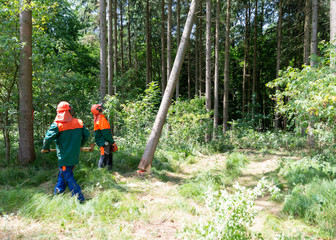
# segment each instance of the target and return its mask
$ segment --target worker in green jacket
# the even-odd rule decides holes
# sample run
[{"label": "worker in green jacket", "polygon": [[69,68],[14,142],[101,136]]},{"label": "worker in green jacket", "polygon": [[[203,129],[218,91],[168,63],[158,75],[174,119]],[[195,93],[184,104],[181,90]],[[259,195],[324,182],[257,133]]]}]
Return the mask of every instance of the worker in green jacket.
[{"label": "worker in green jacket", "polygon": [[74,112],[71,106],[68,102],[62,101],[57,105],[57,116],[49,129],[46,133],[43,143],[42,152],[46,153],[50,151],[50,144],[55,141],[56,145],[59,168],[58,180],[54,190],[54,195],[64,193],[67,185],[73,195],[77,195],[78,200],[82,203],[85,200],[80,188],[73,176],[73,169],[79,162],[80,149],[88,140],[90,133],[81,120],[73,117]]},{"label": "worker in green jacket", "polygon": [[102,114],[103,110],[102,104],[95,104],[91,106],[91,111],[94,117],[94,127],[95,141],[99,148],[100,146],[100,157],[98,165],[99,168],[107,167],[110,171],[112,169],[113,165],[112,152],[114,152],[118,150],[118,148],[112,136],[110,125],[108,121],[105,117],[106,116]]}]

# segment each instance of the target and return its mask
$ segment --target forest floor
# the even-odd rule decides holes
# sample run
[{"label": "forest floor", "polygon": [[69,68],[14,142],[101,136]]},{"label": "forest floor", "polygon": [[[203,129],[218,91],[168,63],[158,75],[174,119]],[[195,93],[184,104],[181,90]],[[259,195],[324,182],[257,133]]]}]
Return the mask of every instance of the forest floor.
[{"label": "forest floor", "polygon": [[[75,222],[67,226],[62,226],[61,222],[32,220],[25,218],[17,214],[6,215],[0,216],[0,239],[160,239],[164,240],[179,239],[177,234],[182,231],[184,226],[190,226],[199,222],[202,217],[206,215],[206,208],[203,201],[197,201],[183,197],[179,194],[180,186],[185,182],[203,172],[213,169],[224,169],[227,154],[218,154],[209,156],[199,156],[193,164],[181,165],[178,173],[167,172],[165,179],[159,179],[153,175],[139,176],[135,173],[123,174],[116,172],[112,173],[120,184],[126,186],[129,190],[126,194],[126,199],[134,199],[129,204],[137,205],[129,214],[139,214],[138,218],[117,217],[115,221],[109,223],[92,220],[82,224]],[[264,239],[278,239],[280,234],[293,236],[297,232],[300,236],[309,235],[316,232],[312,226],[308,226],[301,221],[293,219],[282,213],[283,203],[273,201],[268,197],[261,197],[255,202],[258,213],[253,223],[252,231],[256,233],[262,233]],[[250,150],[240,150],[248,156],[250,162],[243,170],[242,174],[236,180],[242,186],[253,187],[261,177],[273,172],[277,167],[278,161],[284,157],[292,157],[284,153],[262,153]]]}]

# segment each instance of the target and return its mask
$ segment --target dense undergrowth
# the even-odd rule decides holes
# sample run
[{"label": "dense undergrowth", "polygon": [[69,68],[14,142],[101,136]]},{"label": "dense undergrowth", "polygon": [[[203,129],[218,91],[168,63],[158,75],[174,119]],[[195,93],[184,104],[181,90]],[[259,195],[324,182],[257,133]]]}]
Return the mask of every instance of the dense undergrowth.
[{"label": "dense undergrowth", "polygon": [[[308,224],[318,226],[320,230],[319,237],[336,238],[336,206],[334,200],[336,196],[336,161],[334,147],[329,140],[322,142],[315,148],[307,149],[307,139],[295,131],[289,132],[255,131],[252,126],[241,125],[237,123],[232,123],[232,129],[223,135],[220,130],[210,142],[205,142],[205,131],[212,128],[212,122],[204,107],[204,98],[196,98],[192,100],[174,102],[170,109],[153,163],[151,176],[164,182],[172,181],[170,173],[181,173],[183,166],[196,164],[198,156],[220,153],[227,154],[225,166],[212,168],[205,171],[200,171],[189,179],[177,180],[179,203],[174,206],[194,216],[200,215],[196,210],[186,202],[191,201],[208,209],[210,218],[200,219],[198,223],[186,227],[178,233],[180,238],[233,239],[268,238],[260,233],[253,233],[248,229],[256,213],[252,211],[255,198],[263,194],[265,184],[253,189],[246,189],[233,184],[240,175],[242,170],[249,162],[248,156],[238,151],[240,149],[252,149],[264,154],[276,151],[285,151],[294,157],[282,158],[276,171],[269,175],[268,179],[274,182],[278,188],[268,185],[273,192],[280,188],[284,205],[283,214],[304,220]],[[3,146],[0,151],[0,214],[5,215],[13,213],[29,219],[54,222],[63,226],[70,226],[88,225],[95,234],[102,238],[109,238],[108,224],[119,222],[148,221],[152,217],[146,210],[147,206],[138,197],[139,192],[117,176],[121,175],[126,179],[136,171],[157,111],[160,97],[157,86],[153,84],[139,100],[120,104],[116,97],[107,99],[107,115],[114,120],[116,131],[115,139],[120,149],[114,155],[114,168],[112,173],[96,167],[99,155],[98,150],[82,154],[80,164],[75,169],[74,174],[88,201],[82,205],[68,193],[60,196],[53,196],[52,192],[57,176],[57,159],[54,153],[44,154],[37,153],[36,161],[27,167],[18,167],[14,159],[9,163],[5,162]],[[121,228],[114,231],[115,236],[132,239],[132,232]],[[308,236],[286,235],[280,234],[279,239],[300,239]]]}]

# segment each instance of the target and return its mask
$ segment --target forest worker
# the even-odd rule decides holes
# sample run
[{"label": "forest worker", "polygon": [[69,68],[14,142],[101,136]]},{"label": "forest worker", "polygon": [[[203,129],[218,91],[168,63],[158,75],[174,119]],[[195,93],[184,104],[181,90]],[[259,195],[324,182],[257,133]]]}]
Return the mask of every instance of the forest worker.
[{"label": "forest worker", "polygon": [[74,118],[74,111],[70,104],[65,101],[61,101],[57,107],[57,116],[49,129],[46,133],[43,143],[42,152],[46,153],[50,151],[50,144],[54,141],[56,145],[59,167],[58,180],[54,190],[54,195],[65,192],[66,186],[68,186],[73,196],[76,194],[78,199],[82,204],[85,200],[80,188],[73,176],[73,169],[79,162],[80,149],[87,141],[90,134],[87,128],[83,124],[83,122],[79,119]]},{"label": "forest worker", "polygon": [[100,157],[98,165],[98,168],[102,168],[106,166],[108,170],[111,170],[113,166],[112,153],[118,150],[118,148],[112,136],[110,125],[108,121],[102,113],[103,112],[103,108],[102,104],[95,104],[91,106],[91,111],[93,115],[94,119],[94,129],[95,141],[99,148],[100,146]]}]

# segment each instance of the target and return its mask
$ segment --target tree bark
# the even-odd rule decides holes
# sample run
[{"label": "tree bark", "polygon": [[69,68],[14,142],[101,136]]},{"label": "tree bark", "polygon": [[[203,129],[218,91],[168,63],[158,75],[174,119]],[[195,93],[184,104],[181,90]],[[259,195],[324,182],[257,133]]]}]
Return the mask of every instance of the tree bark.
[{"label": "tree bark", "polygon": [[[278,5],[279,10],[278,15],[277,34],[277,52],[276,71],[276,78],[278,78],[281,64],[281,51],[282,33],[282,0],[279,0],[279,7]],[[277,130],[279,129],[279,121],[278,106],[277,108],[278,103],[276,101],[276,106],[274,124],[274,129]],[[277,92],[279,89],[278,85],[276,88]]]},{"label": "tree bark", "polygon": [[214,79],[214,120],[213,125],[214,129],[213,133],[214,139],[216,136],[216,132],[217,132],[219,116],[218,109],[218,101],[219,103],[218,93],[219,89],[218,88],[219,82],[218,78],[219,66],[219,31],[220,11],[220,5],[219,0],[216,0],[216,20],[215,47],[215,60]]},{"label": "tree bark", "polygon": [[142,157],[138,167],[140,170],[149,172],[150,168],[162,130],[167,114],[169,108],[171,103],[172,96],[173,96],[177,81],[177,76],[180,72],[183,61],[188,44],[189,39],[192,27],[197,4],[198,4],[199,0],[192,0],[186,23],[184,29],[180,43],[169,79],[167,85],[156,119],[154,123],[153,128],[148,140],[145,151]]},{"label": "tree bark", "polygon": [[123,40],[123,34],[124,36],[123,29],[123,2],[124,1],[120,0],[120,49],[121,65],[121,74],[125,73],[124,72],[124,57]]},{"label": "tree bark", "polygon": [[249,13],[248,15],[249,11],[248,12],[249,7],[247,4],[245,10],[246,10],[245,15],[245,28],[244,47],[244,59],[243,74],[242,93],[242,117],[245,118],[245,114],[246,96],[246,80],[247,76],[248,58],[248,50],[249,46],[248,42],[248,35]]},{"label": "tree bark", "polygon": [[224,87],[223,108],[223,131],[225,134],[228,128],[228,119],[229,99],[229,71],[230,51],[230,10],[231,0],[227,0],[226,24],[226,29],[225,50],[225,59],[224,80]]},{"label": "tree bark", "polygon": [[32,80],[32,21],[31,0],[23,1],[23,6],[21,6],[20,23],[20,41],[23,46],[21,51],[20,58],[20,65],[19,88],[19,153],[18,157],[20,165],[26,165],[34,161],[36,157],[34,147],[33,124],[33,111]]},{"label": "tree bark", "polygon": [[[330,41],[335,47],[336,43],[336,6],[336,0],[330,0]],[[331,52],[331,66],[334,67],[336,66],[336,51],[334,48]]]},{"label": "tree bark", "polygon": [[168,8],[167,25],[167,83],[168,81],[170,76],[171,68],[171,61],[172,55],[171,51],[172,39],[172,0],[168,0]]},{"label": "tree bark", "polygon": [[258,31],[257,26],[258,20],[257,22],[258,16],[258,0],[255,0],[255,7],[254,26],[254,43],[253,52],[254,50],[253,57],[253,69],[252,96],[252,119],[254,119],[255,112],[256,94],[257,68],[257,39]]},{"label": "tree bark", "polygon": [[133,67],[132,66],[132,60],[131,49],[132,51],[131,46],[131,27],[130,22],[131,22],[130,5],[130,0],[128,0],[128,7],[127,5],[128,11],[127,10],[128,14],[128,50],[129,64],[129,68]]},{"label": "tree bark", "polygon": [[106,50],[107,52],[106,39],[106,0],[100,0],[100,87],[101,99],[105,99],[104,98],[106,94],[106,71],[107,67],[106,62],[107,57]]},{"label": "tree bark", "polygon": [[108,19],[108,93],[111,97],[113,94],[113,11],[112,0],[108,0],[108,14],[109,12]]},{"label": "tree bark", "polygon": [[[118,47],[117,28],[117,0],[114,0],[114,78],[116,81],[117,77],[118,59]],[[116,89],[114,89],[114,93],[116,93]]]},{"label": "tree bark", "polygon": [[[211,90],[212,92],[211,83],[211,0],[207,0],[206,5],[206,108],[207,112],[211,112]],[[209,133],[208,132],[209,129],[206,130],[205,141],[209,142],[211,137]]]},{"label": "tree bark", "polygon": [[304,32],[304,46],[303,61],[305,65],[309,65],[309,58],[310,48],[309,50],[310,42],[310,33],[311,27],[310,29],[311,13],[311,0],[306,0],[305,3],[305,13]]},{"label": "tree bark", "polygon": [[312,22],[311,41],[311,56],[310,63],[311,67],[315,67],[316,66],[316,62],[314,59],[314,58],[317,54],[318,32],[318,13],[319,5],[318,0],[312,0]]},{"label": "tree bark", "polygon": [[152,66],[151,61],[151,53],[152,55],[151,46],[151,42],[150,19],[150,13],[149,0],[147,0],[146,3],[146,89],[151,81],[151,71]]},{"label": "tree bark", "polygon": [[166,32],[165,31],[165,20],[166,22],[165,15],[165,0],[162,0],[161,3],[161,17],[162,15],[161,24],[161,70],[162,76],[161,80],[162,90],[162,96],[163,96],[166,86],[166,75],[167,71],[166,64],[166,57],[165,53],[166,49],[165,36]]},{"label": "tree bark", "polygon": [[[178,48],[180,41],[180,0],[177,0],[177,7],[176,5],[177,11],[177,33],[176,31],[177,37],[177,48]],[[178,77],[176,87],[175,94],[176,92],[176,100],[178,100],[179,96],[179,75]]]}]

